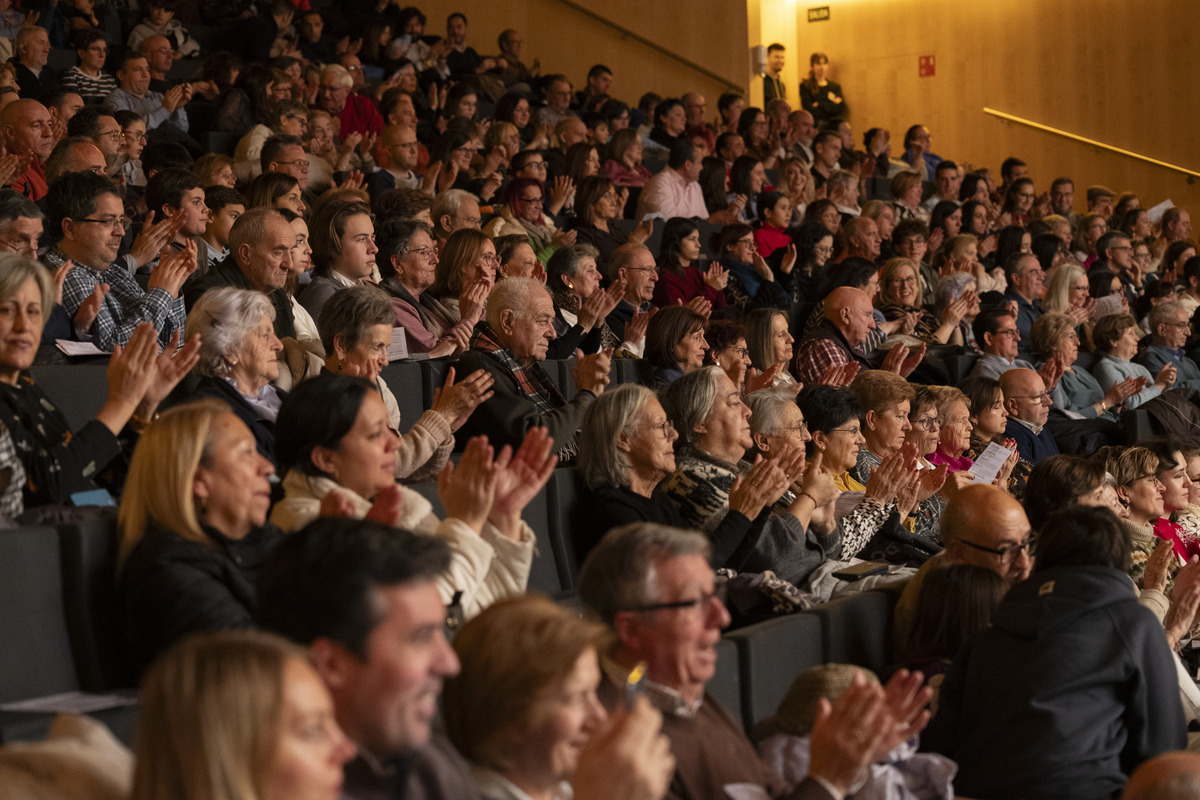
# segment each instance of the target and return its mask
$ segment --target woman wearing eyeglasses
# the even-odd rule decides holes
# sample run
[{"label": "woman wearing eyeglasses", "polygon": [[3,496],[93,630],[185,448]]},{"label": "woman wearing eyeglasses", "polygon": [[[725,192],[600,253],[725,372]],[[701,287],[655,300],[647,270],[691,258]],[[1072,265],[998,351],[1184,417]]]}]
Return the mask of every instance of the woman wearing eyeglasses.
[{"label": "woman wearing eyeglasses", "polygon": [[1073,319],[1065,314],[1050,312],[1038,317],[1031,330],[1031,350],[1038,360],[1036,366],[1039,371],[1050,358],[1057,358],[1063,367],[1062,377],[1051,391],[1053,407],[1077,414],[1086,419],[1104,419],[1118,423],[1120,409],[1123,403],[1140,388],[1137,378],[1131,376],[1113,383],[1105,391],[1095,377],[1085,370],[1072,367],[1079,354],[1079,340],[1073,325]]},{"label": "woman wearing eyeglasses", "polygon": [[1102,390],[1107,393],[1117,384],[1132,379],[1137,382],[1138,390],[1126,395],[1123,404],[1126,409],[1134,409],[1171,388],[1175,380],[1176,370],[1172,362],[1166,363],[1155,377],[1146,368],[1131,360],[1137,353],[1140,336],[1140,330],[1134,317],[1128,314],[1111,314],[1099,319],[1093,331],[1093,338],[1098,352],[1102,353],[1101,360],[1092,368],[1092,374]]},{"label": "woman wearing eyeglasses", "polygon": [[[827,521],[812,525],[815,512],[837,497],[833,474],[817,458],[806,470],[803,447],[796,443],[752,465],[744,459],[754,442],[749,421],[751,411],[742,400],[741,393],[720,368],[709,365],[676,381],[662,393],[663,409],[684,442],[676,454],[676,469],[662,481],[662,491],[674,502],[683,526],[707,532],[714,546],[713,565],[745,572],[773,571],[780,578],[802,587],[819,565],[843,553],[840,532]],[[778,511],[773,508],[796,482],[801,486]]]},{"label": "woman wearing eyeglasses", "polygon": [[378,236],[379,255],[378,263],[382,279],[380,286],[391,295],[397,326],[404,329],[409,353],[427,353],[431,359],[454,355],[467,350],[473,320],[456,320],[453,312],[426,291],[433,285],[439,260],[432,229],[418,220],[390,218],[381,225]]},{"label": "woman wearing eyeglasses", "polygon": [[476,229],[464,228],[453,232],[446,241],[438,260],[433,285],[426,291],[452,313],[455,322],[463,321],[472,327],[482,318],[488,296],[496,282],[498,263],[494,244],[488,236]]},{"label": "woman wearing eyeglasses", "polygon": [[941,488],[936,476],[922,487],[911,468],[915,455],[913,446],[898,446],[884,457],[863,483],[852,475],[866,440],[862,423],[864,417],[863,404],[850,389],[819,385],[807,389],[798,396],[797,402],[811,435],[807,448],[811,459],[807,469],[810,473],[818,465],[832,475],[837,489],[844,493],[858,493],[857,503],[843,497],[838,500],[838,526],[841,533],[841,561],[855,557],[884,560],[897,565],[918,566],[939,551],[940,547],[914,534],[903,525],[923,494]]},{"label": "woman wearing eyeglasses", "polygon": [[944,306],[940,319],[920,305],[920,289],[918,272],[915,262],[906,258],[895,258],[886,263],[880,273],[880,291],[877,299],[881,312],[890,322],[903,321],[910,315],[919,316],[913,335],[931,344],[963,345],[962,324],[972,309],[978,313],[978,298],[974,291],[964,291],[960,297]]},{"label": "woman wearing eyeglasses", "polygon": [[[769,222],[756,232],[749,224],[733,223],[725,226],[716,237],[716,250],[720,255],[720,263],[728,275],[728,283],[725,290],[727,300],[743,314],[757,308],[789,309],[791,301],[791,276],[796,260],[796,250],[781,226],[773,228],[783,241],[777,270],[772,269],[755,243],[759,236],[769,226]],[[780,209],[789,204],[785,196],[774,193],[767,195],[780,200]],[[786,220],[778,219],[776,223],[786,224]]]},{"label": "woman wearing eyeglasses", "polygon": [[503,208],[498,216],[489,223],[483,231],[491,238],[512,234],[522,234],[527,235],[538,259],[545,263],[558,247],[568,246],[576,242],[577,236],[573,231],[560,231],[544,210],[546,203],[546,192],[542,182],[534,178],[523,177],[512,180],[502,194]]}]

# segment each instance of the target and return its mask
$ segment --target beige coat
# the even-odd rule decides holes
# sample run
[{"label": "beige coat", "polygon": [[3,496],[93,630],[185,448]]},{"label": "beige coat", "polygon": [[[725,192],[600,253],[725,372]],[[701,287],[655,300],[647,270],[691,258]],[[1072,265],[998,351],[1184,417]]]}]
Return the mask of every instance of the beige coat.
[{"label": "beige coat", "polygon": [[[464,617],[470,618],[500,599],[525,593],[534,553],[534,534],[527,524],[522,523],[522,541],[515,542],[505,537],[490,523],[485,524],[482,534],[477,534],[463,521],[453,518],[438,520],[429,501],[411,489],[401,486],[400,517],[395,526],[422,535],[437,535],[449,545],[451,552],[450,567],[436,582],[443,602],[448,604],[456,592],[462,592],[461,601]],[[274,507],[269,521],[287,533],[293,532],[318,517],[321,499],[334,488],[352,504],[357,519],[364,518],[372,506],[371,502],[326,478],[307,476],[293,469],[284,479],[285,498]]]}]

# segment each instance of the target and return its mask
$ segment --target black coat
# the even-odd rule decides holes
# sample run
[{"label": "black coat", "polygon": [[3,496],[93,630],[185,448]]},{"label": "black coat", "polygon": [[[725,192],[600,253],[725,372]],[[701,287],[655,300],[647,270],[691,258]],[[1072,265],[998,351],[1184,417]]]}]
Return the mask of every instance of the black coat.
[{"label": "black coat", "polygon": [[1040,571],[1011,589],[993,616],[992,626],[973,636],[957,655],[940,693],[938,713],[921,739],[924,747],[959,761],[955,792],[984,800],[1010,798],[1033,800],[1086,800],[1119,796],[1129,774],[1142,762],[1161,753],[1186,748],[1187,738],[1175,667],[1162,627],[1151,612],[1139,605],[1132,582],[1122,571],[1098,566],[1070,566]]},{"label": "black coat", "polygon": [[138,663],[143,668],[176,641],[192,633],[251,628],[256,607],[256,582],[259,569],[284,534],[278,528],[268,525],[254,530],[242,540],[231,539],[212,528],[204,527],[210,542],[203,543],[187,538],[176,532],[153,529],[147,532],[131,553],[121,576],[119,590],[125,613],[127,633]]},{"label": "black coat", "polygon": [[[245,423],[254,435],[258,451],[274,465],[276,463],[274,451],[274,422],[263,417],[258,409],[248,403],[229,382],[221,378],[206,376],[201,379],[192,397],[214,397],[226,402],[234,414]],[[288,394],[282,390],[276,389],[282,401]]]},{"label": "black coat", "polygon": [[[232,254],[221,261],[211,264],[208,272],[201,276],[197,273],[185,283],[182,289],[186,307],[189,312],[202,295],[210,289],[226,287],[251,290],[255,288],[238,267]],[[290,299],[282,288],[266,294],[275,310],[274,330],[279,339],[296,337],[293,312]]]}]

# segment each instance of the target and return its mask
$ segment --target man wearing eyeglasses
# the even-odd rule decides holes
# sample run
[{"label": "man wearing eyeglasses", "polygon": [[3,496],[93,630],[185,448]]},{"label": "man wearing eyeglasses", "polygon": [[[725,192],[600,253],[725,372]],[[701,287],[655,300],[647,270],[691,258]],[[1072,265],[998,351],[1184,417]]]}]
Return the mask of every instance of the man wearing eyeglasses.
[{"label": "man wearing eyeglasses", "polygon": [[107,168],[111,172],[119,171],[120,167],[127,159],[122,157],[124,137],[122,129],[113,116],[115,110],[105,105],[83,107],[68,123],[67,130],[68,136],[84,136],[89,137],[104,156]]},{"label": "man wearing eyeglasses", "polygon": [[49,231],[56,244],[44,258],[48,266],[56,268],[69,259],[77,265],[67,274],[63,289],[63,305],[68,314],[74,316],[90,303],[99,303],[99,312],[90,326],[81,331],[77,322],[75,334],[82,340],[90,339],[102,350],[112,350],[113,346],[126,344],[139,324],[150,321],[157,328],[159,345],[166,346],[176,331],[182,333],[185,323],[185,311],[181,291],[183,283],[196,267],[195,253],[181,252],[163,260],[151,276],[144,292],[123,261],[116,261],[127,221],[124,215],[124,203],[115,184],[103,176],[88,171],[63,174],[48,193]]},{"label": "man wearing eyeglasses", "polygon": [[921,587],[925,578],[931,571],[950,565],[965,564],[986,568],[1003,578],[1010,587],[1028,578],[1034,562],[1031,526],[1021,504],[1007,492],[989,484],[970,484],[951,497],[940,519],[943,551],[925,562],[907,584],[893,612],[893,647],[896,654],[903,652],[912,628]]},{"label": "man wearing eyeglasses", "polygon": [[1031,342],[1031,331],[1033,324],[1044,312],[1039,299],[1043,293],[1045,274],[1037,257],[1027,253],[1015,253],[1009,257],[1003,266],[1008,284],[1005,294],[1006,298],[1016,304],[1017,310],[1016,325],[1021,334],[1017,350],[1024,356],[1028,355]]},{"label": "man wearing eyeglasses", "polygon": [[384,127],[384,121],[373,101],[368,97],[352,94],[354,79],[350,72],[340,64],[330,64],[323,69],[318,87],[317,99],[315,105],[338,118],[340,136],[345,137],[353,133],[381,133]]},{"label": "man wearing eyeglasses", "polygon": [[646,696],[663,715],[663,731],[670,740],[677,767],[669,796],[681,800],[733,797],[787,797],[796,800],[841,799],[858,786],[874,752],[886,751],[922,730],[926,716],[919,713],[929,690],[916,691],[922,676],[901,670],[889,685],[890,701],[878,685],[853,684],[833,705],[832,713],[814,724],[808,776],[789,793],[781,776],[759,757],[737,723],[704,688],[717,672],[716,646],[730,617],[715,585],[708,540],[701,534],[649,523],[635,523],[610,530],[586,558],[580,577],[580,598],[615,632],[616,644],[602,659],[603,682],[597,694],[609,709],[623,703],[630,674],[640,662],[647,666],[642,685]]},{"label": "man wearing eyeglasses", "polygon": [[1058,446],[1046,425],[1052,401],[1041,375],[1032,369],[1011,369],[1001,375],[1000,380],[1006,410],[1009,415],[1004,437],[1014,439],[1017,443],[1018,452],[1023,459],[1033,465],[1048,457],[1059,453]]},{"label": "man wearing eyeglasses", "polygon": [[373,173],[368,180],[367,188],[373,202],[381,194],[395,188],[419,189],[421,185],[421,179],[414,170],[418,165],[420,145],[414,127],[396,124],[385,127],[382,137],[382,146],[388,157],[388,166]]},{"label": "man wearing eyeglasses", "polygon": [[1193,359],[1186,355],[1185,348],[1192,329],[1191,317],[1183,307],[1174,302],[1162,302],[1152,308],[1149,317],[1151,344],[1133,360],[1148,369],[1151,375],[1157,375],[1168,363],[1176,367],[1176,379],[1173,386],[1200,390],[1200,368]]},{"label": "man wearing eyeglasses", "polygon": [[628,243],[616,249],[610,259],[608,267],[610,281],[614,282],[624,279],[627,283],[624,297],[606,318],[606,325],[620,340],[619,349],[633,353],[642,358],[645,345],[645,335],[650,313],[653,309],[652,300],[655,287],[659,277],[659,271],[652,253],[644,244]]},{"label": "man wearing eyeglasses", "polygon": [[[1016,368],[1032,369],[1032,364],[1018,357],[1018,347],[1021,336],[1015,317],[1009,307],[1001,306],[982,309],[972,324],[974,337],[984,352],[972,369],[970,377],[980,376],[997,379],[1006,371]],[[1057,361],[1053,358],[1048,363]]]},{"label": "man wearing eyeglasses", "polygon": [[153,91],[164,93],[171,88],[171,84],[167,82],[167,75],[177,57],[170,42],[165,36],[156,35],[148,37],[142,41],[141,51],[147,62],[151,77],[149,88]]}]

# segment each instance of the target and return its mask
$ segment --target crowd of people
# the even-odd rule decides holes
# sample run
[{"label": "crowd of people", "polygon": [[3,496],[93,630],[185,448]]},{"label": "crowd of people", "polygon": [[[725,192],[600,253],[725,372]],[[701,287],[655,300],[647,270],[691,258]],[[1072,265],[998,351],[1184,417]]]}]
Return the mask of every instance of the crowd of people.
[{"label": "crowd of people", "polygon": [[[579,84],[530,60],[520,31],[503,30],[494,49],[471,43],[466,15],[453,12],[442,29],[394,0],[323,7],[293,0],[50,2],[43,8],[0,0],[0,30],[14,53],[0,74],[0,469],[0,513],[15,524],[103,512],[80,506],[106,491],[119,506],[117,583],[130,658],[143,676],[133,798],[487,797],[491,800],[760,797],[1194,798],[1200,769],[1184,751],[1200,713],[1194,633],[1200,634],[1200,341],[1191,319],[1200,302],[1200,263],[1187,210],[1092,184],[1078,206],[1073,178],[1034,173],[1018,158],[972,171],[934,153],[929,129],[913,123],[897,151],[863,105],[850,106],[822,52],[799,87],[784,85],[785,47],[767,48],[764,109],[729,91],[710,109],[701,92],[621,101],[620,66],[594,65]],[[840,665],[801,675],[756,745],[708,692],[722,630],[899,581],[888,675]],[[584,614],[527,590],[537,548],[524,510],[561,467],[574,467],[582,491],[570,531]],[[30,374],[64,339],[109,353],[107,402],[77,431]],[[398,399],[420,390],[383,379],[397,338],[409,357],[446,359],[446,380],[418,419],[402,419]],[[78,64],[58,75],[47,64],[51,47],[75,50]],[[633,360],[638,381],[613,385],[619,360]],[[436,480],[439,509],[410,485]]]}]

